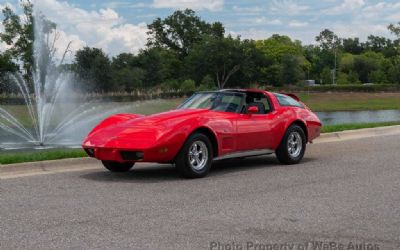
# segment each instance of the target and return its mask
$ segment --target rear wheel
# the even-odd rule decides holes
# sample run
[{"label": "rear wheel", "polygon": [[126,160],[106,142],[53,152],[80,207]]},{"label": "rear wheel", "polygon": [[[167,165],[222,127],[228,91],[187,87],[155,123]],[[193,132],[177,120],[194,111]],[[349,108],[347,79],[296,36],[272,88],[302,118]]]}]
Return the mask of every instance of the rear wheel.
[{"label": "rear wheel", "polygon": [[294,124],[289,127],[285,133],[280,145],[276,151],[277,158],[281,163],[286,164],[295,164],[301,161],[304,155],[306,147],[306,138],[305,134],[303,130],[300,126]]},{"label": "rear wheel", "polygon": [[176,158],[175,163],[176,166],[181,175],[187,178],[198,178],[203,177],[207,175],[211,166],[213,155],[212,145],[208,137],[201,133],[195,133],[190,136],[186,141],[183,146]]},{"label": "rear wheel", "polygon": [[122,163],[111,161],[102,161],[103,164],[105,168],[112,172],[128,172],[134,165],[134,163]]}]

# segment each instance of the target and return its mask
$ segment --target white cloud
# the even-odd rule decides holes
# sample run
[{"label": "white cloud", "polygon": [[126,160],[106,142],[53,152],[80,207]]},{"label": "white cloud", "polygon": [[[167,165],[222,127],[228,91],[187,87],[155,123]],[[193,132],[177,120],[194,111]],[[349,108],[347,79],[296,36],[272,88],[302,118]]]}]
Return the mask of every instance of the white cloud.
[{"label": "white cloud", "polygon": [[233,11],[242,13],[244,12],[248,14],[253,13],[251,14],[262,12],[264,9],[259,6],[249,7],[241,7],[236,5],[232,7],[232,9]]},{"label": "white cloud", "polygon": [[372,20],[377,21],[382,20],[388,22],[398,22],[400,19],[400,2],[398,3],[391,3],[379,2],[378,4],[372,5],[366,6],[366,7],[362,9],[361,13],[359,13],[359,15],[367,20]]},{"label": "white cloud", "polygon": [[259,17],[248,17],[239,19],[239,23],[243,26],[252,26],[257,25],[255,26],[264,25],[280,25],[282,24],[281,20],[277,19],[270,19],[263,16]]},{"label": "white cloud", "polygon": [[202,1],[196,0],[154,0],[153,3],[153,7],[158,8],[170,8],[183,9],[188,8],[196,10],[202,10],[206,9],[212,11],[221,10],[224,5],[224,0],[200,0]]},{"label": "white cloud", "polygon": [[147,4],[141,2],[137,3],[133,3],[129,1],[112,1],[107,3],[106,3],[102,5],[104,7],[113,9],[118,8],[140,8],[147,7]]},{"label": "white cloud", "polygon": [[125,23],[124,19],[116,12],[113,9],[107,8],[96,11],[90,11],[82,9],[68,3],[54,0],[37,0],[34,6],[48,18],[57,24],[57,28],[60,33],[60,38],[57,45],[59,51],[64,50],[69,41],[72,41],[72,49],[75,51],[83,46],[98,47],[103,49],[112,56],[124,52],[136,52],[145,45],[147,37],[147,28],[144,23],[136,24]]},{"label": "white cloud", "polygon": [[256,18],[256,23],[261,24],[274,25],[278,25],[282,24],[282,21],[278,19],[270,19],[263,17],[259,18]]},{"label": "white cloud", "polygon": [[308,26],[308,22],[304,22],[296,20],[293,20],[289,22],[288,25],[290,27],[297,28],[304,27]]},{"label": "white cloud", "polygon": [[332,25],[332,30],[341,37],[358,37],[363,40],[366,40],[369,34],[378,35],[389,36],[389,32],[387,30],[386,25],[376,24],[370,24],[366,25],[357,23],[353,24],[358,28],[356,29],[355,29],[347,23],[339,23]]},{"label": "white cloud", "polygon": [[270,10],[279,14],[284,15],[282,14],[289,15],[296,15],[305,14],[306,11],[309,10],[309,6],[305,5],[301,5],[291,0],[273,0],[270,6]]},{"label": "white cloud", "polygon": [[324,13],[327,14],[343,14],[343,12],[347,12],[356,10],[361,8],[365,5],[365,1],[363,0],[344,0],[341,4],[329,9],[325,10]]}]

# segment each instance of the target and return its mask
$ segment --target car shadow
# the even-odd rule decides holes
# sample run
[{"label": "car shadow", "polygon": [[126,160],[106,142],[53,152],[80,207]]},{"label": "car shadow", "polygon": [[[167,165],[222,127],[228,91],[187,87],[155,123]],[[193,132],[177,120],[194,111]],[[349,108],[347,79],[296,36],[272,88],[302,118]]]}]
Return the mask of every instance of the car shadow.
[{"label": "car shadow", "polygon": [[81,177],[90,180],[104,182],[121,182],[154,183],[167,181],[179,179],[179,176],[173,164],[155,164],[151,166],[140,166],[140,163],[132,169],[132,170],[128,172],[122,173],[111,172],[106,169],[81,175]]},{"label": "car shadow", "polygon": [[[89,180],[104,182],[125,182],[148,183],[155,183],[172,181],[186,181],[191,179],[185,179],[180,176],[174,165],[170,164],[158,164],[142,166],[139,164],[130,171],[125,173],[115,173],[104,170],[84,174],[79,177]],[[274,156],[261,156],[259,157],[254,157],[222,160],[214,162],[211,169],[208,177],[215,177],[235,173],[246,172],[262,168],[279,167],[283,167],[288,168],[301,165],[314,160],[313,158],[307,158],[305,157],[300,165],[281,165]]]}]

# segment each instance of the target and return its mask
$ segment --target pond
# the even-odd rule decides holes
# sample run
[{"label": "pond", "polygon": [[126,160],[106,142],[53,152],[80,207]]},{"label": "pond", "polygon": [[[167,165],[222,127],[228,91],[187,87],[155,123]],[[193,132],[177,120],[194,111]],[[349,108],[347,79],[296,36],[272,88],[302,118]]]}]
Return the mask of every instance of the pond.
[{"label": "pond", "polygon": [[347,111],[325,112],[315,112],[320,119],[324,125],[332,125],[350,123],[366,123],[383,122],[400,121],[400,110],[376,110],[372,111]]}]

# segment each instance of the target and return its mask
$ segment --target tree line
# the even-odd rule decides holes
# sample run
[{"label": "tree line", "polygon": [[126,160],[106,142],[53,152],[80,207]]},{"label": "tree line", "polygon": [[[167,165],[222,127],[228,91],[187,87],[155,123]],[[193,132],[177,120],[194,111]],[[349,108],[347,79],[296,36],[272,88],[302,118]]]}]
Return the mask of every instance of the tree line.
[{"label": "tree line", "polygon": [[[138,89],[189,90],[234,87],[248,87],[256,84],[278,86],[300,84],[307,80],[313,80],[319,84],[359,84],[363,83],[386,84],[400,84],[400,23],[388,25],[388,29],[398,38],[393,40],[385,37],[370,35],[366,41],[362,42],[357,38],[341,38],[329,29],[322,30],[315,38],[316,45],[304,45],[299,41],[283,35],[275,34],[263,40],[243,39],[239,36],[226,35],[225,26],[220,22],[205,22],[191,9],[176,11],[165,18],[157,18],[148,25],[148,40],[146,46],[137,53],[122,53],[113,57],[108,56],[101,48],[84,47],[75,53],[73,62],[60,64],[59,68],[73,72],[79,78],[79,86],[83,91],[92,92],[131,91]],[[24,2],[22,6],[25,22],[7,6],[2,10],[4,31],[0,35],[0,41],[8,44],[8,49],[0,53],[0,73],[3,77],[6,72],[21,72],[28,81],[35,67],[33,60],[33,26],[32,3]],[[50,33],[56,29],[56,25],[48,20],[46,32]],[[0,92],[9,91],[4,80]]]}]

